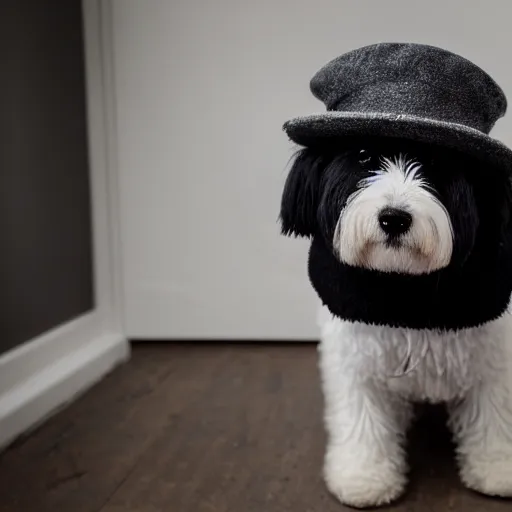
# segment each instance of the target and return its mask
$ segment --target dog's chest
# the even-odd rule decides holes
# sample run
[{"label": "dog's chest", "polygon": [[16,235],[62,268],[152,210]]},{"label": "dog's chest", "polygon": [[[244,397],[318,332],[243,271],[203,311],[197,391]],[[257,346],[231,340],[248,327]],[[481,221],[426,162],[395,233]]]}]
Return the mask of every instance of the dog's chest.
[{"label": "dog's chest", "polygon": [[322,323],[322,351],[324,360],[332,358],[338,361],[339,371],[356,380],[371,379],[409,399],[434,402],[448,401],[463,395],[494,366],[501,350],[503,326],[499,320],[480,327],[450,332],[393,328],[348,322],[331,317]]},{"label": "dog's chest", "polygon": [[[389,341],[387,362],[381,373],[389,388],[412,400],[417,400],[435,402],[447,401],[462,396],[471,388],[482,372],[480,365],[483,353],[479,338],[476,332],[452,333],[441,333],[425,331],[404,331],[400,333],[394,333],[393,339]],[[389,377],[384,376],[393,368],[393,374]]]}]

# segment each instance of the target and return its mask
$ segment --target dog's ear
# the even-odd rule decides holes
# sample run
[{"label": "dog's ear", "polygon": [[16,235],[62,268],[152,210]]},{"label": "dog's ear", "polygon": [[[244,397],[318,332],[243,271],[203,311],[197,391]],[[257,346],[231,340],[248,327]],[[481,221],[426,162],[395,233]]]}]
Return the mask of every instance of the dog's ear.
[{"label": "dog's ear", "polygon": [[324,166],[324,159],[317,153],[307,148],[299,151],[294,160],[286,180],[281,201],[280,217],[282,234],[301,237],[312,237],[316,229],[316,215],[318,204],[320,180]]},{"label": "dog's ear", "polygon": [[458,172],[452,176],[447,184],[445,190],[445,199],[444,203],[450,217],[453,229],[454,243],[454,248],[452,260],[460,265],[464,264],[471,253],[475,243],[479,221],[477,205],[472,186],[462,173]]}]

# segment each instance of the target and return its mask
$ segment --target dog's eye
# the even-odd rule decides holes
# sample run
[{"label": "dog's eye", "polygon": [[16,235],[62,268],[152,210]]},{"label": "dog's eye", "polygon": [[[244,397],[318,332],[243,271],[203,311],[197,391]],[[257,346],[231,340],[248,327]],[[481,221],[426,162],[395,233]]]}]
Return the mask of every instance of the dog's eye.
[{"label": "dog's eye", "polygon": [[373,156],[370,152],[364,149],[360,149],[358,156],[358,160],[360,164],[364,167],[368,166],[372,162]]}]

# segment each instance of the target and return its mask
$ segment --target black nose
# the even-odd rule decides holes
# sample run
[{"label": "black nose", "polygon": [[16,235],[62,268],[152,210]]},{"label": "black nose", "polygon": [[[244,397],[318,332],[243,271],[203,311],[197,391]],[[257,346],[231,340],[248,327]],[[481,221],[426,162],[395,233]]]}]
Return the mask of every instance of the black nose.
[{"label": "black nose", "polygon": [[412,223],[412,216],[406,211],[394,208],[387,208],[382,210],[378,219],[382,230],[390,237],[397,237],[405,233],[409,230]]}]

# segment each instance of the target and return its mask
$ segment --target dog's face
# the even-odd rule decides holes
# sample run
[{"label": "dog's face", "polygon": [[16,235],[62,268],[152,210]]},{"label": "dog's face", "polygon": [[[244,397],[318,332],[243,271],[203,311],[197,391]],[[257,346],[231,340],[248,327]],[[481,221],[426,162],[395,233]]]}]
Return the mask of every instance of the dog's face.
[{"label": "dog's face", "polygon": [[453,262],[463,264],[473,249],[481,220],[478,202],[475,198],[475,161],[450,151],[398,140],[352,141],[343,148],[304,149],[298,154],[290,171],[282,198],[281,217],[283,233],[304,236],[322,236],[332,248],[337,258],[347,265],[385,272],[395,272],[405,274],[426,274],[445,268]]},{"label": "dog's face", "polygon": [[451,261],[454,240],[452,220],[440,197],[436,195],[434,184],[428,181],[423,164],[416,158],[402,153],[391,156],[371,153],[361,149],[358,162],[354,162],[353,167],[364,174],[349,195],[339,215],[333,238],[334,248],[341,261],[350,265],[385,271],[418,274],[431,272],[447,266]]}]

